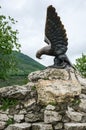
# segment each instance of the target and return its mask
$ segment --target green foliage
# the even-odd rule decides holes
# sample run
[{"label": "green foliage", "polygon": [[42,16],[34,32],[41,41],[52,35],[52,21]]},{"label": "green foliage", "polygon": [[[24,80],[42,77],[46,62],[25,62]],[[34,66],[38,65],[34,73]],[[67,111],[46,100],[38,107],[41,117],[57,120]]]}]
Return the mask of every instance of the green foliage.
[{"label": "green foliage", "polygon": [[15,59],[12,54],[12,52],[14,48],[18,51],[19,51],[20,45],[18,42],[17,33],[18,35],[18,30],[14,30],[12,26],[14,26],[14,25],[16,22],[14,19],[9,16],[10,17],[3,16],[5,15],[0,15],[0,78],[4,78],[7,77],[8,73],[9,70],[14,68],[15,64]]},{"label": "green foliage", "polygon": [[51,104],[49,105],[56,106],[57,103],[54,101],[48,103]]},{"label": "green foliage", "polygon": [[13,118],[9,118],[6,122],[6,124],[7,126],[13,124],[14,123],[14,119]]},{"label": "green foliage", "polygon": [[36,89],[36,87],[34,86],[32,86],[31,90],[35,91]]},{"label": "green foliage", "polygon": [[81,102],[82,101],[78,98],[76,98],[72,101],[72,105],[75,106],[80,104]]},{"label": "green foliage", "polygon": [[1,100],[1,104],[3,105],[0,106],[0,110],[6,111],[7,109],[13,106],[16,106],[18,103],[19,102],[15,99],[3,98]]},{"label": "green foliage", "polygon": [[83,77],[86,77],[86,55],[82,54],[82,57],[77,59],[76,58],[76,62],[75,66],[76,68],[80,73]]}]

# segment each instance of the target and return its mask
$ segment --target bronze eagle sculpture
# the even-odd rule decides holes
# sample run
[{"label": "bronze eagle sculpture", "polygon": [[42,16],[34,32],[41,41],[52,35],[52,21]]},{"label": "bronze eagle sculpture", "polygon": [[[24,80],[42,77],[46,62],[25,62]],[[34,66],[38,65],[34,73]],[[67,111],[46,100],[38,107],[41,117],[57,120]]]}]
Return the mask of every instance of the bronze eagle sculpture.
[{"label": "bronze eagle sculpture", "polygon": [[64,26],[61,21],[60,18],[56,12],[55,8],[51,5],[47,8],[47,14],[45,28],[45,38],[44,40],[48,45],[44,47],[37,51],[36,56],[37,58],[41,59],[41,56],[45,54],[45,55],[54,56],[55,56],[54,61],[54,65],[50,66],[51,67],[61,68],[72,67],[72,65],[68,58],[66,54],[68,44],[68,40],[65,28],[64,27]]}]

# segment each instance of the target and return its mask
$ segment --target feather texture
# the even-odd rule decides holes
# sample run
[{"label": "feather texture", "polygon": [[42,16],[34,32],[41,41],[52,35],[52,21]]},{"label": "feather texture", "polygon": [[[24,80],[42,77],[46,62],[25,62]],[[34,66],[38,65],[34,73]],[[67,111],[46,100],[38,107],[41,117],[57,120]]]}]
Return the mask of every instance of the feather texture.
[{"label": "feather texture", "polygon": [[[61,50],[61,54],[62,53],[64,54],[67,50],[68,40],[65,28],[64,27],[64,26],[61,21],[60,18],[56,12],[55,8],[51,5],[47,8],[47,14],[45,28],[45,37],[48,39],[47,42],[49,45],[48,41],[50,41],[51,45],[51,48],[56,51],[57,51],[57,56],[58,54],[59,48]],[[64,48],[63,51],[63,53],[62,50],[62,48]],[[46,43],[46,40],[45,41]]]}]

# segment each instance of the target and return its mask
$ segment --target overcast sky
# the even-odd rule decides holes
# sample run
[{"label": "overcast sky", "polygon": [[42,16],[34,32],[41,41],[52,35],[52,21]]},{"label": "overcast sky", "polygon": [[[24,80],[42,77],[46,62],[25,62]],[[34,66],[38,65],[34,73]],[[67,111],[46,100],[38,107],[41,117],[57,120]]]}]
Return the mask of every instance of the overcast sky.
[{"label": "overcast sky", "polygon": [[83,52],[85,55],[86,53],[86,0],[0,0],[0,4],[2,7],[1,11],[0,9],[0,14],[9,15],[19,22],[16,25],[16,29],[20,30],[19,31],[19,41],[22,47],[20,51],[27,55],[31,57],[41,63],[45,65],[51,65],[53,62],[53,56],[52,58],[48,56],[42,56],[42,59],[40,60],[36,59],[35,55],[37,50],[47,44],[45,43],[44,42],[44,33],[46,16],[46,12],[47,6],[48,6],[52,4],[56,9],[58,13],[58,14],[61,18],[62,22],[64,25],[67,32],[68,39],[69,45],[68,43],[68,48],[67,55],[73,64],[76,58],[81,56]]}]

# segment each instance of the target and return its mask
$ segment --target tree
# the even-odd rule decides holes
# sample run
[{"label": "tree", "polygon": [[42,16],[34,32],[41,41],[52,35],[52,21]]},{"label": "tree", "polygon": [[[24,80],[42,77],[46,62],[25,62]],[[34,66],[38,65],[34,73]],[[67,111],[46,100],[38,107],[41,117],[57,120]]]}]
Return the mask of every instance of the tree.
[{"label": "tree", "polygon": [[82,54],[82,57],[77,59],[76,58],[76,62],[75,66],[79,72],[80,72],[83,77],[86,77],[86,55],[84,54]]},{"label": "tree", "polygon": [[7,17],[3,15],[0,15],[0,78],[5,78],[8,74],[9,70],[14,68],[15,64],[15,59],[12,54],[12,53],[15,47],[16,51],[19,51],[20,49],[20,44],[18,42],[17,33],[18,35],[18,30],[14,30],[12,26],[17,22],[18,21],[16,21],[12,18],[9,16]]}]

